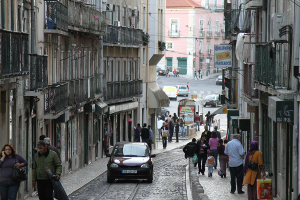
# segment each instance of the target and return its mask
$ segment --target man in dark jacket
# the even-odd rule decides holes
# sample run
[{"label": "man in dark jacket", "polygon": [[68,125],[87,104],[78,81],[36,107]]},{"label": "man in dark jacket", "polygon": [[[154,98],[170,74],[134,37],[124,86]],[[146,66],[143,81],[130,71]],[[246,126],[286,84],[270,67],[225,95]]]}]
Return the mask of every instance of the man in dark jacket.
[{"label": "man in dark jacket", "polygon": [[174,113],[173,117],[172,117],[174,122],[176,122],[176,119],[178,119],[178,115],[177,117],[176,113]]},{"label": "man in dark jacket", "polygon": [[136,142],[140,142],[140,125],[138,122],[137,126],[134,131],[134,141]]},{"label": "man in dark jacket", "polygon": [[178,139],[179,135],[179,129],[180,125],[179,124],[178,119],[176,119],[175,124],[175,129],[176,139],[176,143],[180,142],[179,141]]},{"label": "man in dark jacket", "polygon": [[51,145],[51,141],[50,138],[46,137],[45,139],[44,137],[44,142],[45,142],[48,148],[49,149],[55,152],[58,156],[61,162],[60,154],[57,148],[56,147]]},{"label": "man in dark jacket", "polygon": [[169,138],[169,142],[172,142],[172,140],[174,129],[174,122],[172,117],[171,119],[168,124],[169,124],[169,134],[170,134]]},{"label": "man in dark jacket", "polygon": [[193,137],[192,142],[189,142],[183,149],[184,154],[185,152],[185,158],[192,158],[196,152],[197,146],[195,137],[194,139]]},{"label": "man in dark jacket", "polygon": [[209,142],[209,140],[211,137],[211,133],[208,129],[208,126],[206,125],[204,126],[205,130],[202,134],[203,135],[207,136],[206,137],[206,141]]},{"label": "man in dark jacket", "polygon": [[144,122],[143,127],[141,131],[141,134],[142,142],[144,142],[148,143],[149,141],[149,129],[147,128],[147,124],[145,123]]},{"label": "man in dark jacket", "polygon": [[205,169],[205,165],[207,157],[207,150],[210,148],[208,142],[207,142],[205,134],[202,134],[201,138],[197,143],[197,148],[196,150],[198,158],[198,162],[199,174],[202,173],[202,175],[204,175]]}]

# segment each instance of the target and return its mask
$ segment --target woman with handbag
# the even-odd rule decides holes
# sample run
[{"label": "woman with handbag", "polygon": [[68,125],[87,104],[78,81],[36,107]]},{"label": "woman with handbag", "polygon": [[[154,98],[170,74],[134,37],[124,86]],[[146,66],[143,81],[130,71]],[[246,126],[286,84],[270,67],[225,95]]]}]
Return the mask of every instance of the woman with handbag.
[{"label": "woman with handbag", "polygon": [[163,126],[161,128],[161,132],[163,147],[163,149],[166,149],[167,143],[167,137],[169,136],[168,125],[167,127],[166,122],[163,122]]},{"label": "woman with handbag", "polygon": [[256,181],[261,178],[261,171],[263,171],[265,177],[265,173],[263,167],[263,163],[261,151],[258,150],[258,142],[256,141],[252,141],[250,147],[250,149],[247,154],[243,171],[245,175],[243,183],[243,185],[247,184],[247,186],[248,200],[256,200],[257,198],[257,185]]},{"label": "woman with handbag", "polygon": [[[23,157],[18,154],[17,155],[15,150],[11,144],[6,144],[2,147],[1,151],[0,166],[0,193],[1,199],[17,200],[16,199],[17,195],[20,185],[20,181],[14,180],[14,170],[15,170],[22,167],[27,166],[27,162]],[[14,168],[17,167],[16,169]]]}]

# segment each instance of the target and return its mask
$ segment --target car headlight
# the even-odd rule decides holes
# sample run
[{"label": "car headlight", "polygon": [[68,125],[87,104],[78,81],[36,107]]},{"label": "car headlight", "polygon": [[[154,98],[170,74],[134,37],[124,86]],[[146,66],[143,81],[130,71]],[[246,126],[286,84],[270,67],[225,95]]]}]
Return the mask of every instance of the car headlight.
[{"label": "car headlight", "polygon": [[141,168],[149,168],[149,165],[148,164],[145,164],[141,165]]},{"label": "car headlight", "polygon": [[114,163],[113,163],[109,166],[112,168],[118,168],[118,165]]}]

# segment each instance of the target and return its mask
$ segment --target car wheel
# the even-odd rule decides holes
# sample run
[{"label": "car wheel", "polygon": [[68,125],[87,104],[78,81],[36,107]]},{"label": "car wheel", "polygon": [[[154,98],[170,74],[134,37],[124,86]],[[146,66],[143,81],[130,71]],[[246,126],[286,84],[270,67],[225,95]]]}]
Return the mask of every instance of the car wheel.
[{"label": "car wheel", "polygon": [[108,176],[107,174],[107,183],[111,183],[115,180],[111,178],[110,178],[109,174]]},{"label": "car wheel", "polygon": [[150,176],[147,180],[148,183],[152,183],[153,181],[153,171],[152,171]]}]

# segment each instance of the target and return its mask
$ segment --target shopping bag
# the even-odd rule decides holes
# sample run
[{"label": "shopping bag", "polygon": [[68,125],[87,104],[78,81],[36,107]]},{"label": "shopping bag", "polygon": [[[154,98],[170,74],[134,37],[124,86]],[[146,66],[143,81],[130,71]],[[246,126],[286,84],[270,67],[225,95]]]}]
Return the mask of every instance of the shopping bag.
[{"label": "shopping bag", "polygon": [[273,199],[272,192],[272,180],[270,179],[257,179],[257,199]]},{"label": "shopping bag", "polygon": [[197,155],[194,155],[192,159],[193,164],[194,163],[198,163],[198,159]]}]

